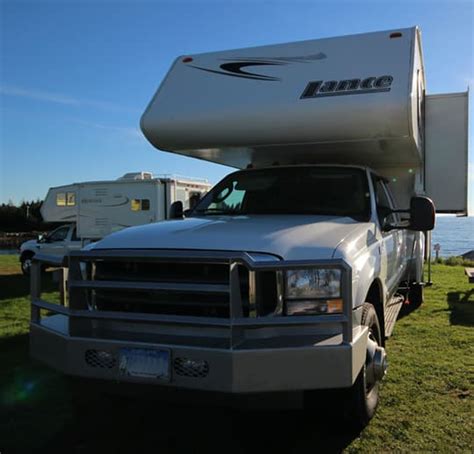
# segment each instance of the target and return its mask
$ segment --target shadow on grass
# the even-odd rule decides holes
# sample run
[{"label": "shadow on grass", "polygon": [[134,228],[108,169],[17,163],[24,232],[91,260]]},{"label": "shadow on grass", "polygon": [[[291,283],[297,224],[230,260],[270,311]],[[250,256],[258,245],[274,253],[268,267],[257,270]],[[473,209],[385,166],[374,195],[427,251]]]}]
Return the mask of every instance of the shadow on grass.
[{"label": "shadow on grass", "polygon": [[404,302],[402,305],[398,315],[397,320],[399,320],[409,315],[420,308],[422,304],[423,303],[419,303],[417,304],[412,302],[408,303]]},{"label": "shadow on grass", "polygon": [[0,362],[2,369],[0,376],[0,448],[4,453],[23,452],[34,452],[41,441],[48,434],[48,430],[57,430],[56,426],[60,423],[68,413],[64,409],[67,396],[64,389],[62,376],[49,369],[30,360],[28,351],[29,339],[28,333],[14,336],[0,338]]},{"label": "shadow on grass", "polygon": [[103,398],[85,412],[76,413],[70,424],[53,438],[44,446],[48,452],[55,450],[59,452],[102,452],[147,453],[151,452],[170,453],[227,453],[231,454],[272,452],[277,453],[306,453],[313,452],[340,453],[360,434],[344,427],[341,421],[335,423],[323,419],[324,415],[317,417],[309,417],[301,411],[277,411],[239,410],[209,405],[199,406],[165,403],[151,399],[145,400],[126,398]]},{"label": "shadow on grass", "polygon": [[80,387],[73,387],[66,377],[29,359],[28,354],[28,334],[0,340],[0,359],[8,365],[0,380],[0,447],[6,453],[23,452],[122,453],[227,453],[231,454],[272,452],[276,453],[341,452],[360,434],[343,425],[340,416],[336,419],[329,417],[325,411],[318,409],[311,415],[298,410],[264,410],[228,407],[223,405],[217,395],[193,405],[187,398],[178,403],[167,402],[146,392],[139,397],[111,396],[102,392],[116,385],[105,382],[105,388],[96,388],[93,383],[83,382]]},{"label": "shadow on grass", "polygon": [[[18,274],[12,274],[10,275],[0,275],[0,299],[8,299],[29,297],[30,292],[30,281],[29,277]],[[58,284],[53,282],[52,276],[52,272],[43,272],[41,278],[43,292],[50,292],[58,290]]]},{"label": "shadow on grass", "polygon": [[447,293],[447,300],[450,313],[450,323],[454,325],[473,326],[474,324],[474,289],[464,292],[460,291]]}]

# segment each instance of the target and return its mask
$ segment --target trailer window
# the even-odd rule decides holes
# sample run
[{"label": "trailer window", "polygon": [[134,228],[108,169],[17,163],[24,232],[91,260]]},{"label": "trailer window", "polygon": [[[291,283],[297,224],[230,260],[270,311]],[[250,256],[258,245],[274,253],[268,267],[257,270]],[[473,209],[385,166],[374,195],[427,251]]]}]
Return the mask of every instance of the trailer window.
[{"label": "trailer window", "polygon": [[141,210],[144,211],[149,211],[150,209],[150,200],[148,199],[142,199],[141,202]]},{"label": "trailer window", "polygon": [[56,198],[56,205],[59,206],[66,206],[66,193],[57,193]]},{"label": "trailer window", "polygon": [[150,200],[148,199],[132,199],[131,202],[131,210],[134,211],[149,211],[150,209]]},{"label": "trailer window", "polygon": [[199,192],[192,192],[189,198],[189,208],[192,209],[198,204],[201,198],[201,193]]},{"label": "trailer window", "polygon": [[67,192],[66,202],[67,206],[75,206],[76,202],[76,196],[75,192]]}]

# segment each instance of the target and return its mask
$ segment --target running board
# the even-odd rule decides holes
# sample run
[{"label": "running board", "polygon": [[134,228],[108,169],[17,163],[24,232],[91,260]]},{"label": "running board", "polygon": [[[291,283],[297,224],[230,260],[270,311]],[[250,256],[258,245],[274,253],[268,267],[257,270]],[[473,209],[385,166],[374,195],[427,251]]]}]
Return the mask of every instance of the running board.
[{"label": "running board", "polygon": [[395,294],[392,298],[388,304],[385,309],[385,337],[387,338],[391,336],[400,311],[403,305],[405,298],[399,294]]}]

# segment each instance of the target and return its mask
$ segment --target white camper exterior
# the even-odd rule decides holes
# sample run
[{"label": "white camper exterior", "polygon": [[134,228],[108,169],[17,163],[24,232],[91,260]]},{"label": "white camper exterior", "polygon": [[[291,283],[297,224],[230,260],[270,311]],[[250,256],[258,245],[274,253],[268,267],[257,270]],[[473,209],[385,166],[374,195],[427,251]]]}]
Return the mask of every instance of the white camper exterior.
[{"label": "white camper exterior", "polygon": [[189,209],[201,196],[209,190],[211,186],[206,180],[171,176],[154,177],[148,172],[128,173],[117,180],[76,183],[71,185],[50,188],[41,209],[41,213],[45,222],[75,222],[77,226],[77,236],[82,239],[99,239],[109,234],[127,227],[159,221],[169,218],[169,208],[173,201],[181,200],[185,209]]},{"label": "white camper exterior", "polygon": [[[438,212],[467,214],[466,182],[467,168],[467,93],[425,96],[426,86],[419,28],[403,29],[204,54],[178,57],[142,117],[141,126],[145,135],[157,148],[239,168],[249,166],[260,167],[273,164],[322,163],[349,163],[369,166],[392,182],[393,191],[401,205],[408,206],[409,198],[415,194],[426,194],[433,198]],[[440,189],[448,186],[450,190],[442,193]]]}]

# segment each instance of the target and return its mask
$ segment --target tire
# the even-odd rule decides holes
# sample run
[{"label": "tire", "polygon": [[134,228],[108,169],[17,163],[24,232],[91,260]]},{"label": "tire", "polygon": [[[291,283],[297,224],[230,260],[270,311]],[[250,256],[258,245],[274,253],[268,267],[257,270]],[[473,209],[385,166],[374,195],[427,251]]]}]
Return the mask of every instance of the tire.
[{"label": "tire", "polygon": [[[353,386],[348,391],[346,401],[345,415],[348,422],[354,429],[361,430],[367,425],[374,415],[379,401],[379,390],[380,380],[370,380],[367,371],[370,358],[368,350],[366,360]],[[379,321],[374,306],[368,303],[364,303],[362,311],[362,316],[361,325],[369,327],[369,339],[375,342],[382,347],[382,335]]]},{"label": "tire", "polygon": [[21,270],[24,276],[30,276],[32,258],[36,255],[32,252],[26,252],[21,256],[20,261]]},{"label": "tire", "polygon": [[422,284],[418,283],[412,283],[409,290],[408,297],[411,306],[415,307],[413,308],[418,308],[423,303],[424,299],[424,287]]}]

